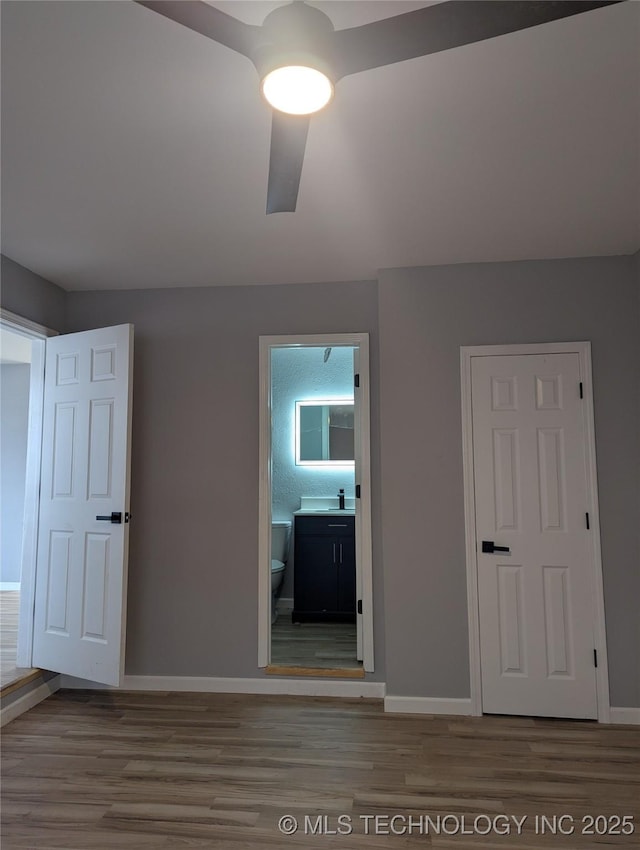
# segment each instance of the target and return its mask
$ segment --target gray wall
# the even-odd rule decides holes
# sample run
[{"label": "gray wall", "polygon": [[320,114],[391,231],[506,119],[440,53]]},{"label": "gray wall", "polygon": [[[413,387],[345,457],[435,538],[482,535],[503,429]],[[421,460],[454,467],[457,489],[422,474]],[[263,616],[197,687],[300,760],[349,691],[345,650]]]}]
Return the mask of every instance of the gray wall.
[{"label": "gray wall", "polygon": [[66,294],[61,288],[27,269],[2,254],[0,260],[0,302],[3,308],[29,319],[53,330],[64,330]]},{"label": "gray wall", "polygon": [[637,289],[638,299],[638,307],[640,312],[640,250],[632,256],[632,274]]},{"label": "gray wall", "polygon": [[[258,335],[354,332],[370,332],[372,346],[372,404],[373,478],[379,481],[378,437],[377,285],[365,282],[344,284],[203,288],[199,289],[68,293],[68,331],[124,322],[135,323],[132,495],[132,513],[126,672],[130,674],[216,676],[257,676],[258,448]],[[379,530],[374,541],[377,677],[384,679],[383,614]],[[380,529],[378,495],[374,497],[374,528]]]},{"label": "gray wall", "polygon": [[464,345],[588,340],[592,342],[597,450],[606,617],[612,706],[640,706],[639,649],[640,549],[638,531],[639,397],[640,327],[633,257],[616,257],[385,270],[379,280],[381,474],[388,694],[467,698],[469,694],[468,640],[466,598],[459,348]]},{"label": "gray wall", "polygon": [[[258,335],[265,334],[370,331],[372,344],[372,456],[376,677],[387,681],[389,694],[452,697],[469,696],[460,409],[459,350],[460,345],[577,340],[592,340],[605,597],[612,705],[640,707],[638,599],[640,595],[639,491],[640,353],[640,255],[621,257],[386,270],[375,283],[76,293],[67,294],[68,331],[124,322],[136,324],[131,546],[127,670],[128,674],[256,676],[257,631]],[[21,309],[14,300],[4,306],[52,326],[56,320],[39,316],[38,287],[28,287]]]},{"label": "gray wall", "polygon": [[21,563],[25,484],[30,375],[30,364],[2,364],[0,368],[0,500],[0,582],[20,582]]}]

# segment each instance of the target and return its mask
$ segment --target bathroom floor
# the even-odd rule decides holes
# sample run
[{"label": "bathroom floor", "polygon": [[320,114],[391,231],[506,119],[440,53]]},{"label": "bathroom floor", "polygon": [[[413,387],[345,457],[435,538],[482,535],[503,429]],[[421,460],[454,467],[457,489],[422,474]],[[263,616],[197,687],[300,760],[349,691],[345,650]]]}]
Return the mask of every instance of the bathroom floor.
[{"label": "bathroom floor", "polygon": [[280,615],[272,626],[271,639],[271,664],[318,668],[333,668],[362,669],[362,663],[356,660],[356,624],[328,623],[314,623],[292,624],[290,613],[285,613]]}]

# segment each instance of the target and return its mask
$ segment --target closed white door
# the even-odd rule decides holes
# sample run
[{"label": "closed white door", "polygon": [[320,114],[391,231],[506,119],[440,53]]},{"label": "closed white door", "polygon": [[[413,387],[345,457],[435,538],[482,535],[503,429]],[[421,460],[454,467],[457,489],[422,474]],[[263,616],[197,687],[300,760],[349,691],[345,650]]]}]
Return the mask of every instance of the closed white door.
[{"label": "closed white door", "polygon": [[581,718],[598,718],[595,661],[595,605],[592,555],[588,513],[586,445],[579,356],[575,353],[473,357],[472,362],[473,461],[477,535],[477,567],[483,712]]},{"label": "closed white door", "polygon": [[46,348],[41,487],[36,576],[33,649],[33,665],[105,684],[119,685],[124,665],[124,642],[126,609],[133,332],[131,324],[48,338]]}]

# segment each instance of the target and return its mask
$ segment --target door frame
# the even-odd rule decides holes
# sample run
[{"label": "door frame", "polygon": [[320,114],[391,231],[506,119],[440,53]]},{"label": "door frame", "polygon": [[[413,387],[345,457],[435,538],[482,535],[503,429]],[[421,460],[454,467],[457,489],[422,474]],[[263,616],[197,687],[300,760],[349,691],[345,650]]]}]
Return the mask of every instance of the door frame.
[{"label": "door frame", "polygon": [[271,348],[282,348],[351,346],[359,348],[360,470],[360,495],[356,508],[356,556],[362,584],[358,598],[362,599],[363,669],[367,672],[374,672],[373,618],[373,581],[371,527],[370,420],[369,333],[328,333],[309,335],[259,336],[259,493],[258,548],[258,667],[265,668],[270,664],[271,644],[271,583],[270,562],[271,540],[271,449]]},{"label": "door frame", "polygon": [[32,667],[33,626],[35,599],[35,584],[38,532],[41,452],[42,440],[45,359],[45,343],[47,338],[56,336],[60,333],[0,307],[0,327],[31,339],[32,343],[32,354],[30,377],[28,424],[21,572],[20,577],[20,595],[17,638],[16,666],[28,668]]},{"label": "door frame", "polygon": [[598,653],[598,665],[595,669],[598,712],[598,723],[610,723],[610,707],[600,530],[597,481],[591,352],[591,343],[587,341],[566,343],[544,343],[472,346],[461,347],[461,387],[465,531],[471,704],[471,715],[482,715],[481,669],[476,540],[477,540],[473,461],[472,403],[471,367],[473,357],[520,355],[577,353],[579,358],[580,374],[584,394],[583,415],[586,467],[586,508],[589,512],[591,531],[591,555],[594,591],[594,639]]}]

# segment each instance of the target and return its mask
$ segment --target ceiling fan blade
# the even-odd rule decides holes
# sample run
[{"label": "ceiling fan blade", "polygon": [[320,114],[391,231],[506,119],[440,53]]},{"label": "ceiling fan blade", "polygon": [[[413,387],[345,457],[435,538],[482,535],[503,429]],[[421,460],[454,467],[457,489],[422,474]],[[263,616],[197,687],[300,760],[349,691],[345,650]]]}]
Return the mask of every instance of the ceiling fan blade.
[{"label": "ceiling fan blade", "polygon": [[133,0],[138,4],[162,15],[228,47],[253,60],[261,31],[261,27],[247,24],[200,0]]},{"label": "ceiling fan blade", "polygon": [[295,211],[306,143],[310,119],[309,115],[292,115],[273,110],[271,145],[266,214]]},{"label": "ceiling fan blade", "polygon": [[623,1],[615,0],[584,2],[577,0],[542,0],[538,2],[526,2],[522,0],[449,0],[379,21],[331,33],[331,65],[337,73],[337,78],[372,68],[382,66],[480,41]]}]

